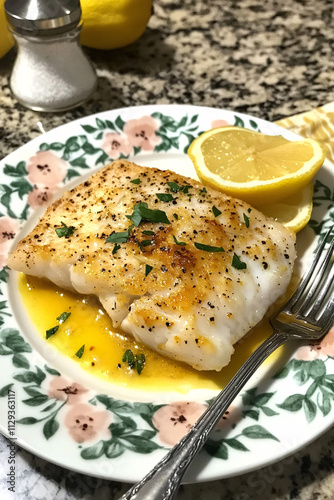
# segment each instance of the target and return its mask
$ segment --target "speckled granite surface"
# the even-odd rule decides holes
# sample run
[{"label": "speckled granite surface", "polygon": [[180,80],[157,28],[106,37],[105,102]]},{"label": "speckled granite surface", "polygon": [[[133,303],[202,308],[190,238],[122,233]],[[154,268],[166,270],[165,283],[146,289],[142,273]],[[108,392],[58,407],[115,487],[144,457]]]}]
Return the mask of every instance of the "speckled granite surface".
[{"label": "speckled granite surface", "polygon": [[[99,80],[98,89],[89,102],[77,109],[63,114],[40,114],[24,109],[11,98],[8,82],[15,55],[14,50],[0,61],[0,157],[4,156],[41,133],[41,125],[46,131],[85,115],[113,108],[152,103],[182,103],[213,106],[244,112],[271,120],[308,110],[334,100],[334,25],[332,0],[294,0],[268,0],[264,3],[257,0],[186,0],[180,2],[169,0],[155,0],[155,13],[144,36],[132,46],[113,52],[88,51],[97,69]],[[334,430],[330,430],[315,442],[289,458],[264,469],[235,478],[205,484],[182,486],[178,496],[179,500],[206,499],[256,500],[259,496],[264,499],[330,500],[334,499],[334,469],[333,460]],[[8,491],[6,485],[7,464],[7,441],[0,437],[0,499],[14,498],[37,499],[116,499],[127,489],[127,485],[95,479],[74,473],[48,463],[23,450],[17,450],[17,485],[15,494]]]}]

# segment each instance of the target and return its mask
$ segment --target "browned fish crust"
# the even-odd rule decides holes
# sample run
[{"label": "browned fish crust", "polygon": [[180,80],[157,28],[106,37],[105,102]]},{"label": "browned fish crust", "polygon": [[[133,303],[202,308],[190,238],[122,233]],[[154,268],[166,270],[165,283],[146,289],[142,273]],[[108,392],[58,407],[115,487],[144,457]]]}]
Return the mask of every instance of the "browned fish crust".
[{"label": "browned fish crust", "polygon": [[[19,242],[9,259],[9,266],[25,273],[48,278],[60,286],[99,296],[112,318],[113,309],[108,302],[110,297],[117,298],[114,309],[125,309],[119,318],[115,316],[114,321],[119,324],[127,317],[122,326],[130,331],[129,322],[138,322],[132,333],[139,338],[138,328],[144,329],[148,337],[152,337],[158,326],[166,328],[164,341],[145,341],[155,348],[162,349],[171,328],[182,317],[187,324],[182,329],[198,340],[198,316],[207,318],[209,327],[218,321],[217,310],[224,310],[224,317],[236,318],[236,300],[242,306],[248,304],[244,285],[252,272],[254,300],[261,300],[262,295],[258,291],[262,280],[275,275],[275,286],[281,286],[282,294],[290,277],[294,259],[294,235],[243,202],[229,197],[196,181],[172,172],[139,166],[124,160],[118,160],[107,166],[76,187],[66,192],[46,210],[44,215],[30,234]],[[146,202],[149,209],[164,212],[169,222],[156,222],[146,219],[130,229],[134,207],[141,202]],[[111,234],[129,231],[127,242],[111,243],[106,241]],[[232,335],[234,342],[254,325],[247,317],[244,325],[236,324],[242,331]],[[174,353],[165,353],[188,362],[199,368],[203,359],[191,361],[183,354],[179,357]],[[234,267],[232,263],[235,254],[247,267],[247,271]],[[72,228],[73,233],[59,238],[56,229]],[[206,245],[205,249],[197,248],[195,244]],[[167,195],[167,201],[160,200],[162,194]],[[175,183],[180,189],[173,187],[167,183]]]}]

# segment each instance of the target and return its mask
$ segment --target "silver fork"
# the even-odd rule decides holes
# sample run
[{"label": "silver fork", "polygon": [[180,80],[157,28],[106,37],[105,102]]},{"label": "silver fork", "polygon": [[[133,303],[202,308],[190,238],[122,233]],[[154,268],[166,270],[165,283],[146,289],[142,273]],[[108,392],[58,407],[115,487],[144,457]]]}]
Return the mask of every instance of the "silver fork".
[{"label": "silver fork", "polygon": [[274,332],[259,346],[215,399],[183,439],[140,481],[132,487],[119,500],[170,500],[175,498],[183,476],[187,469],[206,441],[210,433],[240,391],[264,360],[280,346],[289,340],[295,339],[308,340],[320,340],[328,331],[333,324],[334,302],[333,290],[334,266],[331,258],[333,254],[334,242],[334,236],[328,250],[324,249],[331,235],[334,226],[329,229],[317,250],[309,269],[302,279],[298,288],[289,300],[270,321]]}]

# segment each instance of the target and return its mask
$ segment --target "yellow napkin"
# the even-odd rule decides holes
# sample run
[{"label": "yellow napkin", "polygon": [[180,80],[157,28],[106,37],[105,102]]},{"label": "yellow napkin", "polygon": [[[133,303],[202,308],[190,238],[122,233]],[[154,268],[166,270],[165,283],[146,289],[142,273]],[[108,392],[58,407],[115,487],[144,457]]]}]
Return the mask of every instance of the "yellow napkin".
[{"label": "yellow napkin", "polygon": [[330,161],[334,162],[334,102],[322,106],[310,111],[279,120],[274,123],[292,131],[306,138],[311,138],[316,140],[322,144],[325,150],[326,156]]}]

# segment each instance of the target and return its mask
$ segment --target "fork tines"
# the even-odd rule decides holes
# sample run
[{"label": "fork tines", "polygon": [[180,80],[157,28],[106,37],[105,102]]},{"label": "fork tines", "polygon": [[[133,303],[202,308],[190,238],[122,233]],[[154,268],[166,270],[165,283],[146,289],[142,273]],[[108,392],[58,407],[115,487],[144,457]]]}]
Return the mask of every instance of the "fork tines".
[{"label": "fork tines", "polygon": [[[289,323],[295,323],[301,326],[301,322],[305,322],[309,323],[309,329],[318,326],[319,331],[323,329],[325,323],[329,325],[333,320],[334,296],[333,298],[334,275],[333,255],[334,247],[334,239],[333,232],[334,226],[332,226],[325,235],[316,251],[310,267],[302,279],[298,288],[281,311],[290,316]],[[330,245],[326,249],[328,242]],[[282,314],[282,322],[284,322]]]}]

